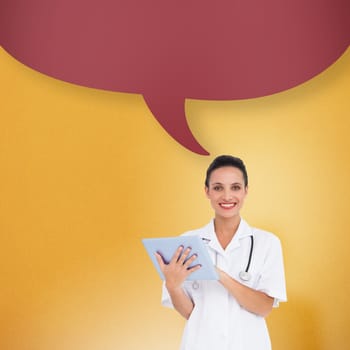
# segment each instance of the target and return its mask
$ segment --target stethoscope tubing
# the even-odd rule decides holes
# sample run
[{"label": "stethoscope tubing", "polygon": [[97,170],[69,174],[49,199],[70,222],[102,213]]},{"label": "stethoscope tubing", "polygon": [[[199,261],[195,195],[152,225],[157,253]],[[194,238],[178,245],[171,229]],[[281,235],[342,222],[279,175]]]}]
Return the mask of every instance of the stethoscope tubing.
[{"label": "stethoscope tubing", "polygon": [[[246,269],[241,271],[239,274],[239,276],[241,280],[246,282],[250,280],[251,278],[251,274],[249,271],[250,266],[251,264],[254,247],[254,240],[253,235],[250,235],[250,242],[251,240],[249,255],[247,264]],[[198,289],[199,287],[199,285],[197,281],[194,281],[192,285],[194,289]],[[203,241],[208,244],[210,241],[210,240],[206,238],[202,238]],[[215,265],[217,265],[217,253],[215,253]]]},{"label": "stethoscope tubing", "polygon": [[245,272],[249,272],[247,271],[249,270],[252,258],[252,255],[254,247],[254,240],[253,235],[250,236],[251,240],[251,243],[249,257],[247,266],[245,270]]},{"label": "stethoscope tubing", "polygon": [[254,239],[252,234],[250,237],[251,238],[251,242],[249,256],[247,265],[245,270],[244,271],[242,270],[239,274],[239,276],[241,280],[246,282],[250,280],[251,278],[251,274],[249,271],[250,265],[251,263],[254,246]]}]

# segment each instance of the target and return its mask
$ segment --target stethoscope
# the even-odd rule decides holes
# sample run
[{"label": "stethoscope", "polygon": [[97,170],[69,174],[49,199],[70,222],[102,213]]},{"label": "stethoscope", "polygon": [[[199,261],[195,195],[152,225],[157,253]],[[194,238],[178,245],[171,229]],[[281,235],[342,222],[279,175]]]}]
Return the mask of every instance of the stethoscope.
[{"label": "stethoscope", "polygon": [[249,281],[251,278],[251,272],[250,274],[249,269],[251,262],[254,245],[254,240],[252,235],[250,236],[251,240],[250,250],[248,262],[245,270],[240,271],[239,276],[242,281]]},{"label": "stethoscope", "polygon": [[[251,278],[251,274],[249,271],[250,266],[253,252],[254,246],[254,239],[252,234],[250,237],[251,242],[249,256],[247,264],[245,270],[240,271],[239,276],[240,279],[245,282],[249,281]],[[192,284],[192,288],[194,289],[198,289],[199,287],[199,285],[198,281],[194,281]],[[207,244],[210,242],[210,239],[204,238],[201,239]],[[216,252],[215,259],[216,260],[217,260],[217,253]],[[217,263],[217,261],[216,262],[215,260],[215,266]]]}]

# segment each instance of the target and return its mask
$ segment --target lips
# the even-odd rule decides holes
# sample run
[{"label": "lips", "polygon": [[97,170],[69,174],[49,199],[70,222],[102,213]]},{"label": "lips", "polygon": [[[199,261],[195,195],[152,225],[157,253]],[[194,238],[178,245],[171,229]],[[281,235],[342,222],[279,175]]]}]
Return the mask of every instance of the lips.
[{"label": "lips", "polygon": [[233,203],[219,203],[219,206],[224,209],[228,210],[233,208],[238,204],[235,202]]}]

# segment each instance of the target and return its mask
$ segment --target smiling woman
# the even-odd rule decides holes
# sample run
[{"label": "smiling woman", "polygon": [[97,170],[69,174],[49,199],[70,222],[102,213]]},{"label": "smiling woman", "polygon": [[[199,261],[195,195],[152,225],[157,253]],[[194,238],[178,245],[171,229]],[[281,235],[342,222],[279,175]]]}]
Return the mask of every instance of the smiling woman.
[{"label": "smiling woman", "polygon": [[[185,235],[197,235],[207,242],[206,246],[219,274],[219,280],[190,282],[186,280],[189,275],[200,268],[200,266],[189,267],[196,259],[189,248],[179,247],[169,263],[164,262],[159,254],[157,259],[165,277],[162,302],[165,306],[174,307],[187,321],[181,347],[182,350],[207,350],[211,349],[232,350],[271,350],[271,343],[264,318],[270,313],[273,307],[277,307],[280,301],[286,301],[286,293],[282,252],[279,239],[271,233],[251,227],[241,218],[240,213],[248,188],[248,175],[243,161],[235,157],[225,155],[215,158],[208,168],[205,183],[205,191],[214,211],[214,219],[203,228],[185,233]],[[246,270],[242,269],[249,260]]]},{"label": "smiling woman", "polygon": [[[205,182],[205,189],[207,197],[208,197],[215,212],[217,225],[220,218],[231,218],[236,221],[233,225],[229,231],[238,227],[239,221],[239,212],[244,203],[248,188],[248,178],[245,166],[241,160],[239,159],[227,156],[222,156],[217,158],[216,158],[207,171],[207,176]],[[233,233],[231,232],[229,236]]]}]

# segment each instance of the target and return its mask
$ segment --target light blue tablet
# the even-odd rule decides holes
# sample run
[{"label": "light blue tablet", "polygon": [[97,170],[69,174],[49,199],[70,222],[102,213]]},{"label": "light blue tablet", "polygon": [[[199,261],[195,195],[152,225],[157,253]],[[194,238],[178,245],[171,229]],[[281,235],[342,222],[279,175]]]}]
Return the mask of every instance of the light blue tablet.
[{"label": "light blue tablet", "polygon": [[192,248],[189,257],[196,253],[197,257],[191,265],[192,266],[200,264],[201,268],[191,274],[187,278],[187,280],[218,280],[218,275],[204,243],[200,237],[196,236],[176,236],[178,237],[154,238],[150,238],[142,239],[142,242],[146,249],[148,254],[152,261],[160,276],[163,280],[165,279],[157,261],[155,255],[156,252],[160,253],[165,262],[169,262],[180,245],[185,249],[189,247]]}]

